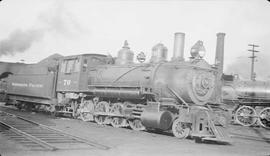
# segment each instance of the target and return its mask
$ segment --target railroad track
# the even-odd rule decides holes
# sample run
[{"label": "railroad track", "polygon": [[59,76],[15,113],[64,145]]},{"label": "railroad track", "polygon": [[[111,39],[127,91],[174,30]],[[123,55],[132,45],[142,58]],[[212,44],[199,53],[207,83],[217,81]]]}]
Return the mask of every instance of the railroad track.
[{"label": "railroad track", "polygon": [[31,150],[50,150],[50,151],[66,149],[95,149],[108,150],[110,147],[103,145],[96,142],[87,140],[64,132],[30,120],[22,117],[2,111],[0,111],[0,134],[2,134]]},{"label": "railroad track", "polygon": [[230,133],[232,138],[236,138],[241,139],[248,140],[261,142],[265,142],[270,144],[270,138],[255,136],[250,136],[237,133]]}]

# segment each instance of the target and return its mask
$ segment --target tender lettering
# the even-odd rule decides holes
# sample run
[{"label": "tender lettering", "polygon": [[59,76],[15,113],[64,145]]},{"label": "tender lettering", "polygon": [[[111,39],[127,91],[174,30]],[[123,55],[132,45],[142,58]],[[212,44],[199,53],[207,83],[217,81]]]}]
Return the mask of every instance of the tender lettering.
[{"label": "tender lettering", "polygon": [[43,84],[39,84],[29,83],[11,83],[12,86],[19,87],[25,87],[38,88],[43,88]]},{"label": "tender lettering", "polygon": [[11,83],[12,86],[23,87],[28,87],[28,84],[24,83]]}]

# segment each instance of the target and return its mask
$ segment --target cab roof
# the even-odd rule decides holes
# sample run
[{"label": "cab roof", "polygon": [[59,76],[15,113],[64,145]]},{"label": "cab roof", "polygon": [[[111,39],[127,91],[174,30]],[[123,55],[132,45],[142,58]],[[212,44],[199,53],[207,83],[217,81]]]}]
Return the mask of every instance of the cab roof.
[{"label": "cab roof", "polygon": [[90,54],[91,53],[86,53],[86,54],[72,55],[62,57],[62,59],[66,59],[79,57],[90,56],[94,56],[103,57],[107,57],[107,55],[99,54],[92,53]]}]

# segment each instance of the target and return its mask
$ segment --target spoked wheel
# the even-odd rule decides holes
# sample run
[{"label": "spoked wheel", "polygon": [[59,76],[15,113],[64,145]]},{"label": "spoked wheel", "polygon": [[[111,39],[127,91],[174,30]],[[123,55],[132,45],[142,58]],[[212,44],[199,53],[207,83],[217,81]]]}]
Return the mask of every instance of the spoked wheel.
[{"label": "spoked wheel", "polygon": [[50,113],[51,116],[55,117],[59,114],[57,114],[56,106],[52,105],[46,105],[45,107],[45,111]]},{"label": "spoked wheel", "polygon": [[109,121],[110,121],[109,117],[101,115],[97,115],[99,116],[95,116],[94,120],[96,120],[94,121],[100,125],[104,125],[110,123]]},{"label": "spoked wheel", "polygon": [[119,117],[113,117],[111,120],[111,124],[112,126],[117,128],[124,127],[126,124],[127,126],[126,119]]},{"label": "spoked wheel", "polygon": [[15,106],[18,110],[22,110],[24,106],[23,103],[24,102],[18,101],[17,101],[15,105]]},{"label": "spoked wheel", "polygon": [[124,115],[124,112],[123,107],[124,107],[122,103],[114,103],[112,107],[111,108],[110,112],[113,116],[114,115],[116,116],[112,118],[111,123],[112,126],[117,128],[121,127],[125,127],[123,126],[127,125],[126,123],[126,119],[122,117],[118,117]]},{"label": "spoked wheel", "polygon": [[22,105],[16,105],[16,107],[18,110],[22,110]]},{"label": "spoked wheel", "polygon": [[142,120],[136,119],[132,119],[134,120],[129,120],[128,122],[130,126],[133,130],[140,131],[147,129],[143,126],[143,125],[141,121]]},{"label": "spoked wheel", "polygon": [[107,115],[106,117],[106,113],[110,112],[109,111],[109,105],[106,101],[102,101],[98,103],[95,108],[95,112],[98,113],[102,113],[105,115],[96,115],[95,118],[94,118],[97,123],[101,125],[108,124],[110,123],[110,119]]},{"label": "spoked wheel", "polygon": [[84,121],[86,122],[94,120],[93,119],[93,114],[92,114],[88,112],[81,112],[80,114],[80,118]]},{"label": "spoked wheel", "polygon": [[180,139],[184,139],[189,136],[191,130],[187,123],[185,123],[181,121],[178,119],[176,119],[173,123],[172,127],[172,131],[175,137]]},{"label": "spoked wheel", "polygon": [[116,115],[123,115],[123,107],[124,107],[122,103],[114,103],[112,107],[111,108],[110,113],[112,113]]},{"label": "spoked wheel", "polygon": [[94,111],[94,104],[91,100],[87,100],[85,101],[84,101],[81,107],[79,113],[80,111],[80,118],[84,121],[93,121],[94,119],[93,113]]},{"label": "spoked wheel", "polygon": [[259,118],[258,120],[260,125],[265,128],[270,129],[270,107],[267,107],[263,109],[259,114]]},{"label": "spoked wheel", "polygon": [[256,113],[255,109],[249,106],[240,106],[242,107],[238,108],[235,114],[235,121],[241,125],[244,126],[251,126],[256,123],[257,120]]}]

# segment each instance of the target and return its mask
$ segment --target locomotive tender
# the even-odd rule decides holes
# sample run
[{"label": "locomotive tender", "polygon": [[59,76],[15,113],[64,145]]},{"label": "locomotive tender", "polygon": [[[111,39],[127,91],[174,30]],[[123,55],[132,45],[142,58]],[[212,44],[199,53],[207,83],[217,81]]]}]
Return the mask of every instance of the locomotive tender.
[{"label": "locomotive tender", "polygon": [[110,124],[114,127],[125,127],[129,126],[134,130],[157,129],[165,131],[172,131],[174,135],[179,138],[185,138],[188,136],[198,137],[207,140],[227,141],[227,137],[221,127],[225,125],[224,118],[216,114],[208,104],[216,104],[220,102],[221,85],[220,83],[223,66],[224,44],[224,33],[218,33],[217,37],[216,60],[215,65],[208,64],[203,58],[204,49],[202,41],[199,41],[192,47],[190,60],[184,61],[184,47],[185,33],[175,33],[174,42],[174,53],[171,61],[167,61],[167,49],[164,45],[160,43],[153,47],[150,63],[134,63],[133,60],[134,53],[130,50],[127,41],[119,52],[116,59],[105,55],[95,54],[86,54],[62,57],[58,61],[58,65],[53,67],[39,66],[30,66],[21,70],[21,73],[10,75],[8,79],[7,93],[9,100],[15,101],[16,105],[20,108],[25,107],[34,107],[40,109],[45,109],[52,112],[70,114],[74,117],[79,118],[85,121],[94,121],[100,124]]},{"label": "locomotive tender", "polygon": [[270,82],[262,81],[248,81],[240,80],[237,75],[234,76],[230,75],[226,75],[224,81],[222,89],[223,101],[225,103],[233,105],[234,114],[234,118],[236,122],[244,126],[251,126],[258,122],[258,124],[265,128],[270,129]]}]

